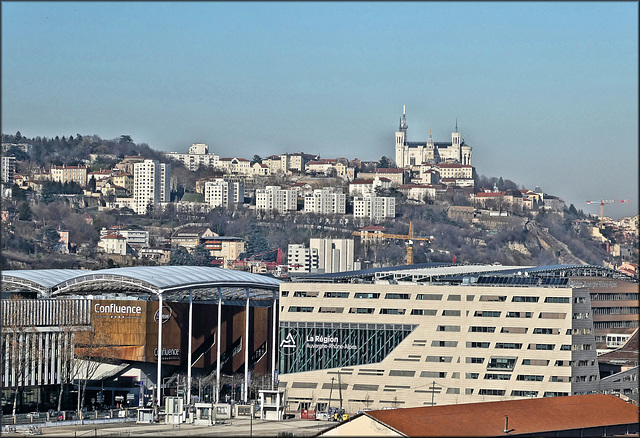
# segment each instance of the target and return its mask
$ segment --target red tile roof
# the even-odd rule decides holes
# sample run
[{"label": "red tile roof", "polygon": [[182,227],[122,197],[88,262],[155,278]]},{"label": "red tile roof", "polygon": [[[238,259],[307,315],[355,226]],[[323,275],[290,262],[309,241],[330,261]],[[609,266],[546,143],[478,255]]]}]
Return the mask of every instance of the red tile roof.
[{"label": "red tile roof", "polygon": [[445,436],[505,436],[505,415],[508,416],[509,435],[538,434],[547,431],[557,431],[625,424],[633,424],[638,422],[638,407],[611,395],[597,394],[477,403],[372,411],[362,413],[375,419],[409,437],[426,436],[432,437]]}]

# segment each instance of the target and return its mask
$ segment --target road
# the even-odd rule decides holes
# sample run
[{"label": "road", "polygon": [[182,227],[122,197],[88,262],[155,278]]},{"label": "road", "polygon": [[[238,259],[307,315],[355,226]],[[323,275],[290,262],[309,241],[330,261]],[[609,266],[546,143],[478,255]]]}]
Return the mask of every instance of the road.
[{"label": "road", "polygon": [[[132,436],[136,437],[145,436],[210,436],[225,437],[250,436],[271,437],[284,436],[307,437],[312,436],[334,425],[333,422],[296,419],[278,421],[255,420],[234,418],[223,423],[210,426],[196,426],[188,424],[182,424],[178,426],[163,424],[137,424],[133,422],[92,425],[64,426],[58,426],[42,428],[42,435],[48,437],[127,437]],[[10,432],[2,435],[9,437],[34,436],[34,434],[27,432]]]}]

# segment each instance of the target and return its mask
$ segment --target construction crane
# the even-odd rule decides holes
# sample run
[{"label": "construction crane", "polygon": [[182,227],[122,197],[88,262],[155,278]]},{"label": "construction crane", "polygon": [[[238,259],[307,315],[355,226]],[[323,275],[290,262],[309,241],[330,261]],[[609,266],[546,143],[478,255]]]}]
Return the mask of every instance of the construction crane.
[{"label": "construction crane", "polygon": [[627,200],[599,200],[595,201],[586,201],[587,204],[599,204],[600,206],[600,226],[601,228],[603,224],[604,212],[604,204],[623,203],[628,203],[631,201]]},{"label": "construction crane", "polygon": [[371,238],[379,238],[398,239],[407,241],[407,265],[413,265],[413,241],[433,241],[433,238],[415,237],[413,235],[413,231],[412,222],[410,222],[408,235],[391,234],[383,233],[372,233],[356,231],[352,233],[353,236],[357,236]]}]

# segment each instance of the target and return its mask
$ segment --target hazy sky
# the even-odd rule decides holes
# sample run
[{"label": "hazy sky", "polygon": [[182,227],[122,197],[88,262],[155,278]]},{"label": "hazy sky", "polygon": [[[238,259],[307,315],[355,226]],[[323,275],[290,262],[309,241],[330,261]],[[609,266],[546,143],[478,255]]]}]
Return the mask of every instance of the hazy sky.
[{"label": "hazy sky", "polygon": [[473,150],[472,163],[480,175],[502,177],[532,189],[536,185],[587,212],[599,214],[599,207],[586,205],[586,199],[631,199],[632,203],[606,206],[605,214],[617,217],[638,214],[638,2],[484,2],[371,2],[338,3],[208,2],[2,2],[2,132],[29,136],[96,135],[109,139],[125,134],[160,151],[185,151],[193,142],[203,142],[222,157],[250,157],[292,152],[318,153],[324,158],[344,157],[375,161],[384,155],[394,159],[394,134],[406,104],[409,141],[424,141],[432,129],[434,141],[449,141],[457,119],[460,133]]}]

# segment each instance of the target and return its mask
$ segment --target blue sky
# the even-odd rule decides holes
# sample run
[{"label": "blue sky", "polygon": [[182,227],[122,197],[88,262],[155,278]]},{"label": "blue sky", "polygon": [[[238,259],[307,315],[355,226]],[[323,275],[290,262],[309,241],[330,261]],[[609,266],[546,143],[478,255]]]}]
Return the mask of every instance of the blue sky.
[{"label": "blue sky", "polygon": [[91,134],[110,139],[126,134],[161,151],[185,151],[193,142],[205,142],[220,156],[252,157],[291,152],[319,153],[324,158],[344,157],[375,161],[384,155],[394,159],[394,133],[406,104],[409,141],[425,140],[432,129],[434,141],[448,141],[456,122],[465,141],[473,147],[472,163],[480,175],[502,177],[532,189],[536,185],[587,212],[599,214],[599,207],[586,205],[586,199],[631,199],[633,203],[605,206],[605,213],[614,217],[638,215],[638,2],[569,2],[352,2],[282,2],[2,2],[2,132],[33,136]]}]

